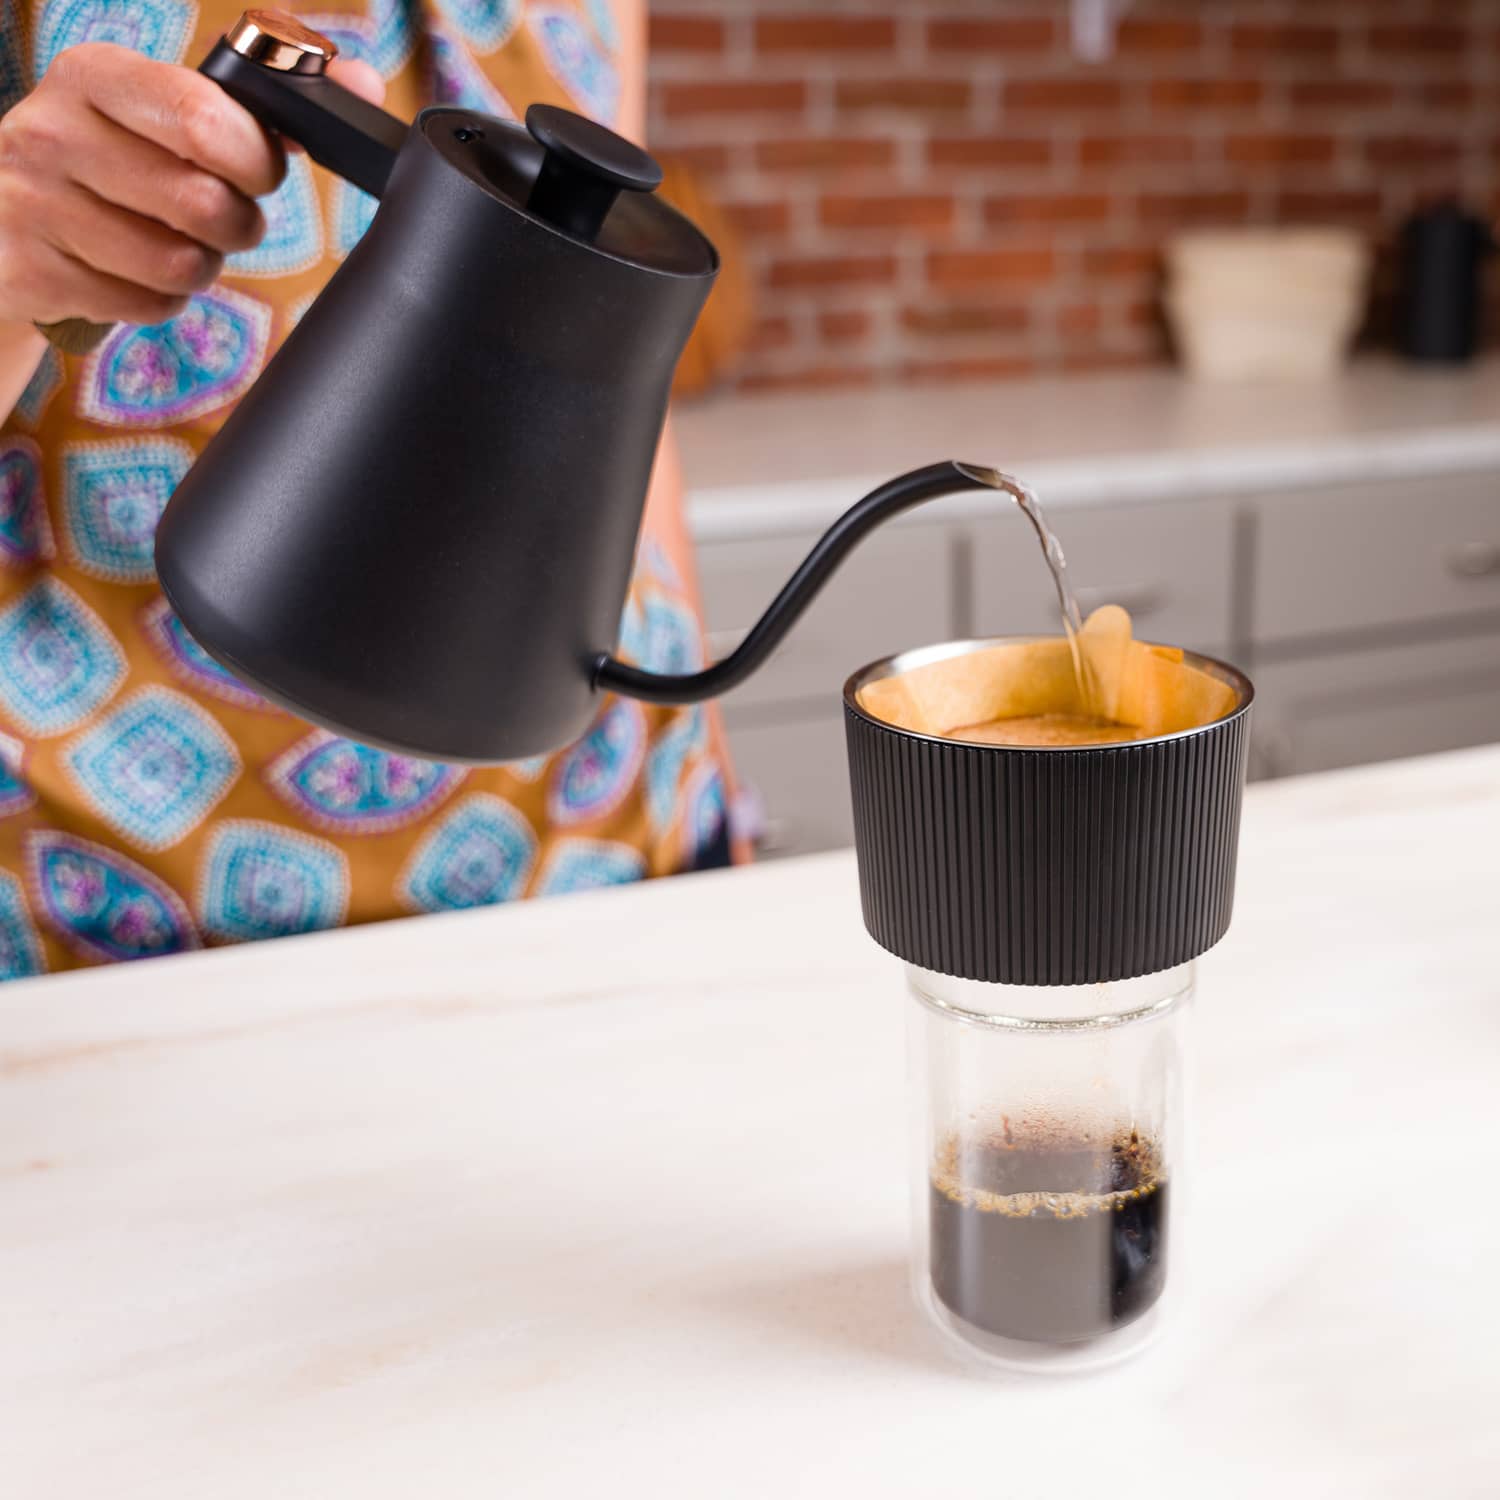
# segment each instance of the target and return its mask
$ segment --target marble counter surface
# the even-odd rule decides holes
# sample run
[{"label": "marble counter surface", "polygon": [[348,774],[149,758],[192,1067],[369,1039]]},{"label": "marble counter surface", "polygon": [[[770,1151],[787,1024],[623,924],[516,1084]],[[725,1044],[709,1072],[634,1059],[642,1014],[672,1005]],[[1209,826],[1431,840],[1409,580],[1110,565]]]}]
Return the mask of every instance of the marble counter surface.
[{"label": "marble counter surface", "polygon": [[[723,397],[681,407],[674,418],[686,476],[690,525],[700,542],[820,530],[872,486],[896,474],[946,457],[991,465],[1023,477],[1052,508],[1261,493],[1290,488],[1500,468],[1500,359],[1457,370],[1422,370],[1371,357],[1331,382],[1235,385],[1196,383],[1169,369],[1000,382]],[[991,497],[969,495],[934,502],[907,515],[908,524],[989,513]]]},{"label": "marble counter surface", "polygon": [[1134,1364],[1086,1379],[1013,1383],[969,1376],[931,1349],[907,1302],[902,985],[898,967],[863,936],[849,853],[8,986],[0,995],[0,1476],[17,1500],[652,1497],[883,1496],[1339,1497],[1494,1496],[1500,1468],[1500,1201],[1494,1177],[1500,992],[1496,945],[1500,748],[1252,788],[1247,801],[1239,904],[1233,933],[1200,967],[1196,1191],[1183,1305],[1168,1334]]}]

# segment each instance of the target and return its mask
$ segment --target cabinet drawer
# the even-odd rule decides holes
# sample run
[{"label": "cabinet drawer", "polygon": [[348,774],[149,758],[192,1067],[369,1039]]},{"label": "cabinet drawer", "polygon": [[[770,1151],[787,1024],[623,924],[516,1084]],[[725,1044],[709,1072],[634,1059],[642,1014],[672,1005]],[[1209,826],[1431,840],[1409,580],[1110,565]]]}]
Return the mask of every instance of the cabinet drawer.
[{"label": "cabinet drawer", "polygon": [[1261,642],[1394,626],[1430,619],[1500,610],[1500,475],[1477,474],[1269,496],[1260,503],[1253,608],[1254,636]]},{"label": "cabinet drawer", "polygon": [[[769,662],[725,700],[736,708],[813,699],[836,705],[844,679],[865,662],[909,647],[944,640],[952,635],[949,533],[941,526],[908,526],[883,531],[866,539],[845,562]],[[815,541],[813,536],[703,545],[698,554],[711,657],[718,659],[731,651],[791,576]]]},{"label": "cabinet drawer", "polygon": [[760,858],[809,853],[851,845],[853,833],[843,712],[839,709],[777,722],[726,714],[732,756],[741,785],[759,798],[765,827],[757,848]]},{"label": "cabinet drawer", "polygon": [[1261,776],[1294,774],[1458,748],[1500,740],[1500,635],[1334,655],[1261,667],[1253,673],[1257,693],[1252,722],[1251,774]]},{"label": "cabinet drawer", "polygon": [[[1070,576],[1084,614],[1104,603],[1119,603],[1131,612],[1140,638],[1203,650],[1217,650],[1231,635],[1234,526],[1231,506],[1222,500],[1096,510],[1065,508],[1049,518],[1066,553]],[[1019,511],[974,529],[973,630],[978,636],[1060,631],[1059,612],[1053,585],[1033,532]]]}]

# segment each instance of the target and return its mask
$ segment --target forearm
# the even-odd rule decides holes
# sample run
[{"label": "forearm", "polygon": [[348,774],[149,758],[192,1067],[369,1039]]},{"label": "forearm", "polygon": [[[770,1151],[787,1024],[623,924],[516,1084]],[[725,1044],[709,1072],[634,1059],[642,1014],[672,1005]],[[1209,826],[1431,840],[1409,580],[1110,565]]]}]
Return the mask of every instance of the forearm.
[{"label": "forearm", "polygon": [[9,416],[31,378],[46,348],[46,341],[32,324],[24,322],[0,322],[0,419]]}]

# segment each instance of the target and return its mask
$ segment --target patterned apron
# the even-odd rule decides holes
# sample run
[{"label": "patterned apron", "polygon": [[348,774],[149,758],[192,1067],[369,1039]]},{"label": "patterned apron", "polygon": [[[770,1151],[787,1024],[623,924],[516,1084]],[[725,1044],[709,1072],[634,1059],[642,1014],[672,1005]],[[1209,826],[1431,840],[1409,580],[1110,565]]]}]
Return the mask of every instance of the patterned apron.
[{"label": "patterned apron", "polygon": [[[178,623],[154,582],[153,530],[175,483],[373,217],[374,201],[295,154],[282,187],[262,202],[269,228],[259,247],[231,257],[219,282],[166,325],[118,328],[87,358],[46,353],[0,439],[0,978],[342,925],[604,886],[717,862],[726,846],[725,778],[716,725],[704,709],[666,710],[605,698],[586,737],[558,755],[492,769],[450,766],[375,750],[315,729],[267,703],[204,654]],[[321,0],[298,13],[387,78],[386,108],[407,119],[428,102],[454,103],[516,118],[533,99],[557,102],[615,123],[623,96],[616,22],[607,2],[526,4],[516,0]],[[123,44],[162,61],[195,63],[242,9],[236,0],[25,0],[5,5],[0,45],[0,111],[14,103],[64,48],[92,39]],[[701,665],[702,639],[689,564],[675,524],[648,523],[622,625],[621,656],[672,673]],[[421,379],[424,350],[410,350],[414,379]]]}]

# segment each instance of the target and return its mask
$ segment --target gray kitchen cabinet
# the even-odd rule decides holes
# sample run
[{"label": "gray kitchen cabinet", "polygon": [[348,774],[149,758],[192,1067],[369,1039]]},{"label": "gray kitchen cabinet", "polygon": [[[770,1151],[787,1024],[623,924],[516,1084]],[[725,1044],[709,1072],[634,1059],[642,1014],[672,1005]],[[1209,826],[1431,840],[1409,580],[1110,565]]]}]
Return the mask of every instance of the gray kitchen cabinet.
[{"label": "gray kitchen cabinet", "polygon": [[1257,693],[1252,727],[1251,774],[1257,777],[1290,775],[1443,750],[1500,740],[1500,635],[1485,635],[1441,642],[1345,652],[1259,666],[1252,673]]},{"label": "gray kitchen cabinet", "polygon": [[[760,706],[808,702],[824,705],[835,702],[847,675],[868,661],[911,645],[940,641],[952,636],[952,542],[943,526],[890,527],[866,539],[844,563],[768,663],[725,700],[734,712]],[[703,544],[698,553],[710,654],[717,659],[731,651],[799,565],[817,537],[809,535],[742,542]]]},{"label": "gray kitchen cabinet", "polygon": [[807,853],[845,846],[854,841],[842,709],[834,703],[787,719],[726,713],[726,722],[736,771],[743,788],[758,802],[762,821],[757,853],[762,857]]},{"label": "gray kitchen cabinet", "polygon": [[[1060,508],[1048,518],[1066,554],[1070,578],[1084,614],[1103,603],[1119,603],[1131,612],[1139,637],[1220,654],[1232,631],[1235,527],[1233,509],[1229,502],[1207,499],[1180,503],[1124,506],[1110,509]],[[1056,595],[1032,529],[1018,511],[973,527],[972,633],[978,636],[1020,633],[1056,633],[1060,626]]]},{"label": "gray kitchen cabinet", "polygon": [[1486,472],[1276,494],[1258,500],[1251,614],[1252,635],[1258,643],[1271,644],[1477,616],[1492,612],[1500,619],[1500,474]]}]

